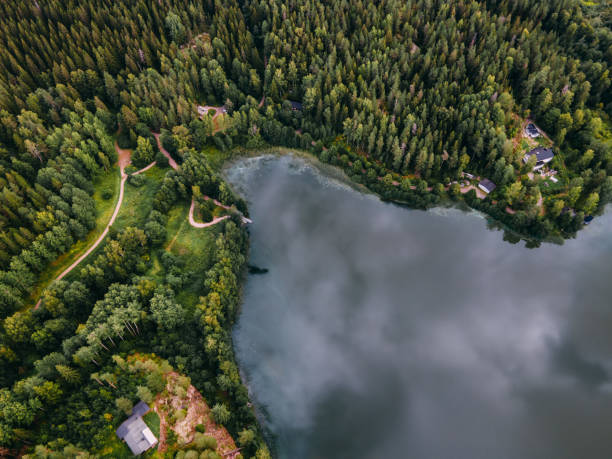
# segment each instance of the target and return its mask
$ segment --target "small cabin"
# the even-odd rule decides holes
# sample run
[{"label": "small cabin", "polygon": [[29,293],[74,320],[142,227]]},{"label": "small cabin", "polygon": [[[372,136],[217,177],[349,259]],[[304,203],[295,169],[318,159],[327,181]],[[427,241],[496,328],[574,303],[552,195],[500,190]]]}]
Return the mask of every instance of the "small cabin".
[{"label": "small cabin", "polygon": [[487,179],[484,179],[479,182],[478,187],[480,189],[483,191],[487,194],[491,193],[496,187],[496,186],[491,180]]},{"label": "small cabin", "polygon": [[524,155],[523,160],[524,163],[527,163],[531,157],[531,156],[536,155],[536,164],[532,170],[538,170],[542,168],[546,164],[550,162],[554,157],[553,149],[549,148],[538,147],[530,151]]},{"label": "small cabin", "polygon": [[133,407],[130,417],[120,425],[116,431],[116,435],[127,444],[134,455],[139,455],[146,451],[159,442],[150,429],[145,423],[141,417],[149,411],[149,407],[145,402],[141,401]]},{"label": "small cabin", "polygon": [[528,136],[532,138],[536,138],[540,136],[540,133],[538,129],[533,123],[530,123],[526,125],[525,131],[527,135]]}]

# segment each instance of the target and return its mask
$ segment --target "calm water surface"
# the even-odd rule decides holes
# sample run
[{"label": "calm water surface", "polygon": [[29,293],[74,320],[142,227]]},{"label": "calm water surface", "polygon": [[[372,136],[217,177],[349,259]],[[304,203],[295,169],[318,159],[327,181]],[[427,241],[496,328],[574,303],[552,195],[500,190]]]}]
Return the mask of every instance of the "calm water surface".
[{"label": "calm water surface", "polygon": [[546,245],[534,250],[503,242],[501,232],[487,230],[485,220],[476,214],[443,209],[426,212],[404,209],[354,191],[297,159],[266,157],[244,160],[227,171],[228,178],[248,200],[253,221],[251,264],[270,269],[266,275],[250,275],[246,285],[243,308],[234,336],[239,363],[279,458],[379,458],[504,459],[611,458],[612,449],[612,212],[608,212],[563,246]]}]

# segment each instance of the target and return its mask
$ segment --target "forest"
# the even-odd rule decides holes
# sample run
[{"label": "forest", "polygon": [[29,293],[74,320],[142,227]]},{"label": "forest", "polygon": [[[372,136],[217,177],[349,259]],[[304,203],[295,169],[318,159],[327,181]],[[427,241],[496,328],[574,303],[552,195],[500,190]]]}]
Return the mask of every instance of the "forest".
[{"label": "forest", "polygon": [[[275,145],[307,151],[321,161],[342,168],[350,178],[389,200],[419,208],[458,203],[480,210],[518,237],[559,242],[575,236],[588,217],[599,215],[612,199],[612,9],[607,1],[553,0],[487,1],[385,0],[380,2],[291,0],[172,0],[28,1],[6,0],[0,8],[0,456],[69,457],[86,454],[113,457],[114,431],[125,416],[123,408],[141,398],[145,386],[153,395],[163,389],[154,377],[145,382],[120,371],[120,364],[141,353],[154,356],[186,376],[211,406],[219,407],[217,419],[237,441],[242,457],[266,458],[271,454],[234,360],[230,333],[238,311],[248,252],[247,206],[224,181],[220,169],[225,158]],[[130,151],[132,165],[126,168],[125,196],[134,213],[121,209],[100,246],[62,280],[54,280],[105,228],[123,186],[120,152]],[[184,229],[191,200],[202,220],[225,217],[212,227]],[[554,151],[553,160],[538,171],[531,150],[542,147]],[[486,177],[495,183],[495,189],[484,195],[477,186]],[[538,125],[538,138],[526,135],[527,123]],[[167,456],[194,454],[169,448]],[[174,170],[165,152],[179,165]]]}]

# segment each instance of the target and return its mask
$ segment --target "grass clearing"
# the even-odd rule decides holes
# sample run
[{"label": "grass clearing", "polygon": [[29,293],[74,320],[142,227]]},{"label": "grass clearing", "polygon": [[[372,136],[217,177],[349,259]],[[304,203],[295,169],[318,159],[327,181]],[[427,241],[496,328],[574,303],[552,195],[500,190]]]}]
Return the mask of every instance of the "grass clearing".
[{"label": "grass clearing", "polygon": [[118,231],[122,231],[126,228],[132,226],[142,228],[153,206],[153,200],[156,193],[159,188],[168,169],[163,169],[158,167],[154,167],[141,174],[145,178],[144,185],[137,187],[131,185],[129,179],[126,183],[124,195],[124,202],[112,228]]},{"label": "grass clearing", "polygon": [[169,235],[168,239],[172,242],[168,243],[167,250],[179,257],[184,264],[184,271],[188,273],[194,273],[188,280],[177,296],[177,301],[186,306],[190,307],[196,304],[203,289],[203,275],[195,275],[195,273],[204,273],[213,263],[213,256],[215,248],[215,241],[220,231],[220,228],[223,223],[206,228],[195,228],[190,225],[185,216],[175,235]]},{"label": "grass clearing", "polygon": [[159,416],[156,412],[151,410],[143,416],[143,420],[148,427],[149,427],[156,438],[159,438],[160,430],[160,420]]},{"label": "grass clearing", "polygon": [[[120,176],[117,170],[113,169],[107,173],[96,178],[94,182],[94,187],[95,191],[93,197],[96,207],[97,214],[95,226],[87,235],[85,239],[77,241],[68,251],[61,255],[44,269],[39,276],[37,284],[32,290],[26,304],[28,308],[37,302],[42,292],[54,279],[77,259],[81,254],[84,251],[94,243],[105,229],[113,213],[118,198],[120,183]],[[110,193],[110,198],[104,200],[103,196]]]}]

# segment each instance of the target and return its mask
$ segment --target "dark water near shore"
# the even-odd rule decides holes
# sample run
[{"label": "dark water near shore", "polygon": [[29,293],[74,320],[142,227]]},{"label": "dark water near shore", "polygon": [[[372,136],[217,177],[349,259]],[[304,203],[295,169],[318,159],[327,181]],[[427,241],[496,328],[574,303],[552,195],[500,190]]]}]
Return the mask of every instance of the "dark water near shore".
[{"label": "dark water near shore", "polygon": [[612,452],[612,212],[608,212],[563,246],[546,245],[534,250],[502,241],[502,232],[488,230],[479,215],[446,208],[427,212],[404,209],[354,191],[292,157],[245,159],[227,171],[228,178],[250,203],[252,246],[250,264],[269,269],[267,274],[248,276],[243,307],[234,335],[238,360],[254,400],[272,437],[278,458],[371,458],[510,459],[611,458]]}]

